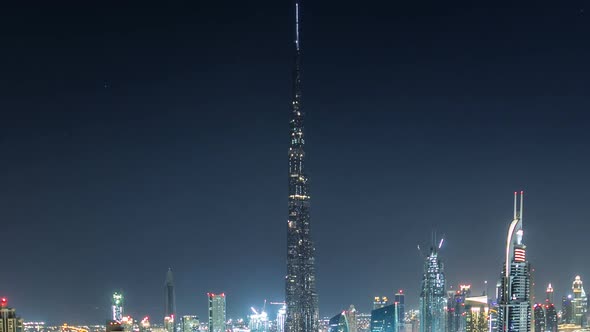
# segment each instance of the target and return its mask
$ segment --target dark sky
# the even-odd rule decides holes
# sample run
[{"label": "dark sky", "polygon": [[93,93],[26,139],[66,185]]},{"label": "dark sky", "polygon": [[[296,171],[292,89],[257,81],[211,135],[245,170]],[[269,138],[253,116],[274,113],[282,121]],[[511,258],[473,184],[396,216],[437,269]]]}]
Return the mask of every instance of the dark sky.
[{"label": "dark sky", "polygon": [[[229,316],[244,316],[250,306],[261,306],[264,299],[283,300],[286,247],[288,115],[289,111],[293,9],[289,0],[238,1],[144,2],[112,1],[56,3],[0,8],[0,213],[3,254],[0,291],[26,320],[80,323],[104,322],[109,314],[109,295],[122,289],[127,298],[127,312],[138,317],[148,314],[158,321],[164,312],[163,287],[168,266],[175,270],[179,314],[206,315],[206,292],[226,291]],[[368,312],[372,295],[391,295],[398,287],[407,290],[409,305],[416,305],[423,263],[415,245],[428,243],[432,228],[447,236],[443,255],[449,284],[472,283],[478,291],[485,279],[494,285],[501,270],[502,248],[512,211],[512,192],[526,190],[524,225],[529,258],[536,269],[537,294],[551,280],[558,298],[567,292],[576,273],[590,283],[587,243],[590,232],[589,180],[590,106],[590,3],[583,1],[524,2],[354,1],[309,1],[303,4],[304,103],[307,114],[308,170],[311,181],[313,235],[317,248],[318,286],[321,316],[332,315],[352,303]]]}]

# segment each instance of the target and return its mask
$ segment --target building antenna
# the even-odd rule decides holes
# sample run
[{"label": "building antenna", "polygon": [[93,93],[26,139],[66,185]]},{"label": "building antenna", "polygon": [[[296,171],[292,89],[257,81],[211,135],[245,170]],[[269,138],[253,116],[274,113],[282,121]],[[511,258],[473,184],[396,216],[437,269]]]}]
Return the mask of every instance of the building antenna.
[{"label": "building antenna", "polygon": [[522,228],[523,211],[523,203],[524,191],[521,191],[520,208],[520,217],[519,215],[521,222],[521,226]]},{"label": "building antenna", "polygon": [[513,219],[516,219],[517,217],[517,193],[515,190],[514,195],[514,215]]},{"label": "building antenna", "polygon": [[296,40],[295,38],[296,50],[298,51],[300,50],[299,23],[299,2],[296,2],[295,5],[295,32]]}]

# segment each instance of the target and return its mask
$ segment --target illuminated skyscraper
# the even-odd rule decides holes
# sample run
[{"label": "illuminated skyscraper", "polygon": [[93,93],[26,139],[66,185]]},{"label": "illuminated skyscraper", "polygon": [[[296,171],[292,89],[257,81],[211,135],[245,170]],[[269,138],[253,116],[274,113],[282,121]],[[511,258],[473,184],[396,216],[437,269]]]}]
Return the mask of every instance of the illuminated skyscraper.
[{"label": "illuminated skyscraper", "polygon": [[218,294],[208,293],[209,323],[209,332],[224,332],[226,323],[226,299],[224,293]]},{"label": "illuminated skyscraper", "polygon": [[348,327],[348,331],[351,332],[356,332],[358,331],[357,320],[357,311],[353,304],[349,305],[349,310],[345,311],[345,314],[347,319]]},{"label": "illuminated skyscraper", "polygon": [[586,294],[584,290],[582,282],[580,276],[576,276],[574,281],[572,285],[573,297],[572,305],[573,307],[573,316],[574,324],[584,327],[586,326],[586,315],[588,306],[588,302]]},{"label": "illuminated skyscraper", "polygon": [[446,316],[447,302],[445,288],[445,277],[443,264],[438,255],[438,251],[442,244],[442,240],[437,247],[436,240],[433,236],[433,243],[429,254],[425,259],[423,276],[422,281],[420,297],[420,332],[441,332],[446,330]]},{"label": "illuminated skyscraper", "polygon": [[173,275],[172,270],[173,269],[169,268],[166,275],[165,286],[165,317],[175,317],[176,315],[175,291],[174,286]]},{"label": "illuminated skyscraper", "polygon": [[397,320],[398,316],[398,310],[399,308],[397,303],[393,303],[395,304],[385,306],[381,308],[376,309],[371,311],[371,317],[370,332],[399,332],[399,324]]},{"label": "illuminated skyscraper", "polygon": [[23,320],[19,317],[17,317],[15,309],[8,307],[8,302],[6,298],[0,298],[0,331],[5,332],[23,332]]},{"label": "illuminated skyscraper", "polygon": [[562,299],[562,308],[561,323],[564,324],[573,324],[574,322],[573,309],[573,298],[571,294],[570,295],[564,296]]},{"label": "illuminated skyscraper", "polygon": [[149,317],[145,316],[141,321],[139,325],[139,332],[149,332],[151,329],[151,325],[149,319]]},{"label": "illuminated skyscraper", "polygon": [[199,319],[197,316],[193,315],[186,315],[182,317],[182,332],[197,332],[199,328],[200,324]]},{"label": "illuminated skyscraper", "polygon": [[292,100],[290,116],[290,134],[288,191],[289,189],[288,205],[287,246],[286,304],[287,308],[285,332],[317,332],[319,317],[316,288],[314,256],[315,249],[311,238],[310,223],[310,198],[308,188],[308,179],[305,173],[305,164],[304,113],[302,109],[301,82],[301,47],[300,42],[299,15],[300,11],[299,0],[295,2],[295,55],[294,59]]},{"label": "illuminated skyscraper", "polygon": [[112,300],[112,320],[116,322],[121,323],[123,318],[123,312],[124,298],[122,294],[117,292],[116,291],[113,295]]},{"label": "illuminated skyscraper", "polygon": [[546,302],[553,304],[554,304],[554,291],[552,287],[551,283],[549,283],[547,288],[546,291]]},{"label": "illuminated skyscraper", "polygon": [[517,192],[514,196],[514,218],[509,227],[505,251],[505,260],[501,278],[501,287],[499,301],[499,317],[498,319],[499,331],[504,332],[530,332],[532,327],[531,278],[530,265],[526,259],[526,247],[523,242],[523,224],[522,220],[523,212],[523,192],[521,192],[520,199],[520,208],[517,213]]},{"label": "illuminated skyscraper", "polygon": [[402,327],[405,321],[405,295],[402,289],[401,289],[395,294],[394,298],[394,302],[398,303],[398,321],[400,325]]},{"label": "illuminated skyscraper", "polygon": [[533,309],[534,319],[535,328],[534,331],[537,332],[545,332],[545,325],[546,321],[545,312],[542,304],[535,304]]},{"label": "illuminated skyscraper", "polygon": [[544,305],[545,311],[545,331],[548,332],[557,332],[558,330],[558,320],[557,311],[553,303],[548,303]]},{"label": "illuminated skyscraper", "polygon": [[175,324],[176,324],[174,316],[165,316],[164,319],[164,328],[166,332],[174,332],[175,328]]},{"label": "illuminated skyscraper", "polygon": [[388,298],[384,296],[382,297],[376,296],[375,298],[374,296],[373,306],[373,310],[383,308],[383,307],[388,305],[389,303],[389,302]]},{"label": "illuminated skyscraper", "polygon": [[278,311],[276,320],[277,328],[277,332],[284,332],[285,323],[286,311],[286,305],[283,305]]},{"label": "illuminated skyscraper", "polygon": [[341,312],[343,313],[338,314],[330,319],[329,324],[329,328],[328,332],[349,332],[349,326],[347,317],[345,312]]},{"label": "illuminated skyscraper", "polygon": [[463,303],[465,307],[464,313],[465,319],[465,327],[460,331],[471,332],[489,332],[489,313],[490,313],[488,301],[488,297],[485,295],[481,296],[473,297],[466,297]]}]

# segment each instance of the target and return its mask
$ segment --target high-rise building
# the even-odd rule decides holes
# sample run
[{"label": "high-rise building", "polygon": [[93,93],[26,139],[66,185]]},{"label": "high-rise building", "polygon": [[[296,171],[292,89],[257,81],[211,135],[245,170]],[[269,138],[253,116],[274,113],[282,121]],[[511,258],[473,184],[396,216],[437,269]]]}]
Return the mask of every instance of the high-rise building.
[{"label": "high-rise building", "polygon": [[226,323],[226,300],[224,292],[220,294],[208,293],[209,323],[209,332],[224,332]]},{"label": "high-rise building", "polygon": [[445,288],[445,277],[443,264],[438,255],[438,250],[442,244],[442,241],[437,247],[436,240],[433,236],[433,243],[430,252],[426,257],[424,265],[424,272],[422,280],[420,298],[420,332],[440,332],[446,330],[446,316],[447,302]]},{"label": "high-rise building", "polygon": [[176,312],[175,293],[173,275],[172,270],[173,269],[169,268],[166,275],[165,284],[165,317],[176,317]]},{"label": "high-rise building", "polygon": [[393,303],[395,304],[385,306],[381,308],[376,309],[371,311],[371,317],[370,332],[399,332],[399,324],[397,320],[398,316],[398,310],[399,308],[397,303]]},{"label": "high-rise building", "polygon": [[562,299],[562,306],[561,323],[564,324],[574,324],[573,307],[573,297],[570,293],[570,295],[564,296]]},{"label": "high-rise building", "polygon": [[465,302],[466,298],[471,295],[471,285],[459,285],[459,289],[455,291],[448,291],[447,294],[447,332],[465,332],[467,323],[466,316],[467,310]]},{"label": "high-rise building", "polygon": [[0,326],[1,332],[23,332],[23,320],[16,315],[16,309],[8,307],[8,300],[5,298],[0,298]]},{"label": "high-rise building", "polygon": [[535,332],[545,332],[545,326],[546,320],[544,308],[542,304],[535,304],[533,309],[534,319]]},{"label": "high-rise building", "polygon": [[546,302],[553,304],[554,304],[554,291],[552,286],[551,283],[549,283],[546,290]]},{"label": "high-rise building", "polygon": [[139,332],[149,332],[151,328],[151,323],[150,325],[149,317],[145,316],[141,321],[139,325]]},{"label": "high-rise building", "polygon": [[397,293],[395,293],[394,300],[394,302],[398,303],[398,321],[402,327],[405,322],[405,295],[403,290],[399,289]]},{"label": "high-rise building", "polygon": [[301,61],[300,26],[300,9],[299,0],[295,2],[295,52],[293,74],[293,86],[290,119],[290,133],[288,191],[289,189],[288,204],[287,243],[288,247],[287,252],[286,301],[287,311],[285,332],[317,332],[319,319],[318,300],[316,290],[315,267],[314,259],[315,249],[311,238],[310,223],[310,199],[308,187],[308,179],[305,173],[305,164],[304,113],[302,108],[301,81]]},{"label": "high-rise building", "polygon": [[199,319],[197,316],[193,315],[184,315],[186,316],[182,316],[182,326],[181,331],[184,332],[198,332],[200,324]]},{"label": "high-rise building", "polygon": [[545,311],[545,331],[548,332],[557,332],[558,330],[558,318],[557,311],[553,303],[547,303],[544,305]]},{"label": "high-rise building", "polygon": [[588,305],[588,300],[585,292],[583,287],[583,283],[580,276],[576,276],[574,281],[572,285],[573,297],[572,303],[573,309],[573,316],[574,324],[584,327],[586,326],[586,317]]},{"label": "high-rise building", "polygon": [[345,313],[347,319],[348,327],[348,331],[351,332],[358,332],[357,323],[357,311],[355,307],[351,304],[348,309]]},{"label": "high-rise building", "polygon": [[383,296],[384,297],[377,296],[375,298],[374,296],[373,306],[373,310],[382,308],[385,306],[389,305],[389,301],[387,297]]},{"label": "high-rise building", "polygon": [[124,298],[122,294],[117,292],[115,292],[112,297],[112,319],[113,321],[121,323],[123,318],[123,312]]},{"label": "high-rise building", "polygon": [[346,312],[343,311],[343,312],[336,315],[330,319],[329,324],[329,328],[328,332],[349,332],[349,326],[347,317]]},{"label": "high-rise building", "polygon": [[523,242],[523,192],[521,192],[520,199],[520,208],[517,212],[517,192],[514,196],[514,217],[509,227],[506,243],[505,254],[505,260],[501,278],[501,288],[499,301],[499,314],[498,323],[499,331],[506,332],[530,332],[533,327],[532,322],[531,283],[531,274],[530,265],[526,258],[526,247]]},{"label": "high-rise building", "polygon": [[485,295],[481,296],[473,297],[466,297],[463,303],[465,307],[465,326],[463,331],[468,332],[489,332],[489,313],[490,313],[488,301],[488,297]]},{"label": "high-rise building", "polygon": [[284,332],[286,313],[286,305],[283,305],[278,311],[276,321],[277,328],[277,332]]}]

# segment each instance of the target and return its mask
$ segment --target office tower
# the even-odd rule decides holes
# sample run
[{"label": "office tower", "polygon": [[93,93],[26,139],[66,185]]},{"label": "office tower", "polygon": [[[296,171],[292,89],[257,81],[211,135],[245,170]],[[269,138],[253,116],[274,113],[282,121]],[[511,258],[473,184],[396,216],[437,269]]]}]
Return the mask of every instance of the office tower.
[{"label": "office tower", "polygon": [[394,301],[394,302],[398,303],[398,321],[402,327],[405,322],[405,295],[402,289],[400,289],[396,294],[395,292]]},{"label": "office tower", "polygon": [[490,313],[488,301],[488,297],[485,295],[481,296],[473,297],[465,297],[463,303],[465,308],[464,313],[465,319],[465,323],[464,328],[460,331],[471,332],[489,332],[489,313]]},{"label": "office tower", "polygon": [[447,291],[447,319],[446,324],[447,332],[464,332],[466,328],[466,309],[465,302],[466,298],[472,295],[470,289],[471,285],[459,285],[459,289],[456,291]]},{"label": "office tower", "polygon": [[356,316],[356,327],[358,332],[368,332],[370,331],[371,321],[371,314],[363,313],[357,313]]},{"label": "office tower", "polygon": [[545,309],[545,331],[548,332],[557,332],[558,330],[558,318],[557,311],[553,303],[548,303],[544,305]]},{"label": "office tower", "polygon": [[276,320],[277,328],[277,332],[282,332],[286,331],[284,329],[286,314],[286,305],[283,305],[278,311]]},{"label": "office tower", "polygon": [[564,324],[573,324],[574,322],[573,309],[573,304],[572,300],[573,296],[570,294],[571,295],[564,296],[562,299],[562,308],[561,323]]},{"label": "office tower", "polygon": [[329,327],[328,332],[349,332],[349,327],[346,312],[343,312],[336,315],[329,320]]},{"label": "office tower", "polygon": [[264,308],[259,312],[252,307],[251,309],[254,313],[249,316],[249,322],[248,326],[251,332],[267,332],[269,329],[269,325],[268,314],[264,310]]},{"label": "office tower", "polygon": [[533,308],[535,332],[545,332],[545,323],[546,321],[545,312],[542,304],[535,304]]},{"label": "office tower", "polygon": [[399,332],[399,325],[397,321],[398,313],[399,308],[397,303],[393,303],[395,304],[385,306],[381,308],[376,309],[371,311],[371,319],[370,332]]},{"label": "office tower", "polygon": [[8,307],[8,300],[5,298],[0,298],[0,331],[5,332],[23,332],[23,320],[16,315],[16,309]]},{"label": "office tower", "polygon": [[499,331],[508,332],[531,332],[532,327],[531,280],[530,266],[526,258],[526,247],[523,242],[523,192],[521,192],[520,199],[520,208],[517,212],[517,192],[514,196],[514,218],[509,227],[506,243],[505,254],[505,260],[502,272],[501,280],[502,284],[501,288],[499,302],[499,313],[498,324]]},{"label": "office tower", "polygon": [[356,332],[358,331],[357,324],[357,311],[353,304],[349,305],[349,309],[345,312],[348,325],[348,331],[351,332]]},{"label": "office tower", "polygon": [[300,14],[299,0],[295,2],[295,45],[292,100],[290,116],[289,181],[287,237],[287,246],[286,303],[287,307],[286,326],[285,331],[290,332],[317,332],[319,316],[317,299],[314,261],[315,251],[310,232],[310,198],[308,188],[308,179],[305,173],[305,164],[304,113],[302,107],[301,84],[301,71]]},{"label": "office tower", "polygon": [[572,303],[573,309],[573,316],[574,324],[584,327],[586,326],[586,315],[587,311],[588,303],[587,297],[583,287],[583,283],[580,276],[576,276],[574,281],[572,285],[573,297]]},{"label": "office tower", "polygon": [[172,269],[169,268],[166,275],[165,284],[165,316],[170,317],[175,317],[176,313],[175,293],[173,277]]},{"label": "office tower", "polygon": [[174,332],[175,322],[175,317],[173,316],[165,316],[164,319],[164,330],[167,332]]},{"label": "office tower", "polygon": [[420,332],[438,332],[445,331],[446,327],[446,312],[447,304],[445,288],[445,277],[443,264],[438,255],[438,250],[442,244],[442,241],[437,247],[436,243],[436,239],[433,235],[433,243],[428,256],[426,256],[424,267],[424,272],[422,280],[420,298]]},{"label": "office tower", "polygon": [[[121,323],[123,318],[123,312],[124,298],[122,294],[117,292],[115,292],[112,297],[112,319],[113,321]],[[114,325],[113,328],[115,328]]]},{"label": "office tower", "polygon": [[388,298],[384,296],[382,297],[376,296],[375,298],[374,296],[373,306],[373,310],[383,308],[383,307],[388,305],[389,303]]},{"label": "office tower", "polygon": [[546,290],[546,302],[553,304],[554,304],[554,291],[552,287],[551,283],[549,283]]},{"label": "office tower", "polygon": [[197,332],[199,328],[200,323],[198,317],[194,315],[184,315],[186,316],[182,316],[182,326],[181,331],[184,332]]},{"label": "office tower", "polygon": [[220,294],[208,293],[209,322],[209,332],[225,332],[226,316],[226,300],[224,292]]}]

